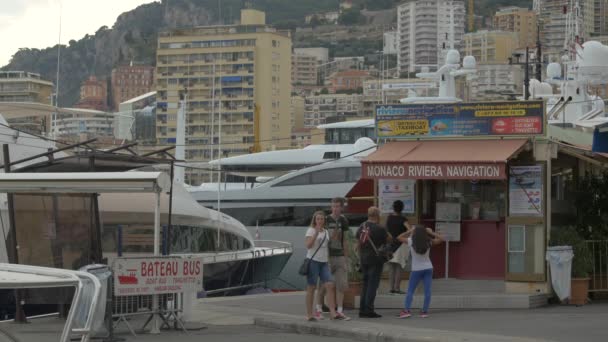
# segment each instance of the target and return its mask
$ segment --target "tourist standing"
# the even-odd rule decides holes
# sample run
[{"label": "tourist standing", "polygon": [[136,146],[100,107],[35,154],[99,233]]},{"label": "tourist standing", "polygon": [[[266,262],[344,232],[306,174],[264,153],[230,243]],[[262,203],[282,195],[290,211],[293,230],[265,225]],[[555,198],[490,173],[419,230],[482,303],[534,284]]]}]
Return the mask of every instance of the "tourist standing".
[{"label": "tourist standing", "polygon": [[404,305],[406,307],[399,313],[399,318],[407,318],[411,317],[411,305],[414,293],[420,281],[423,281],[424,287],[424,302],[420,317],[427,318],[431,297],[431,289],[433,270],[433,266],[430,257],[430,249],[433,244],[439,244],[444,241],[442,237],[431,230],[421,225],[416,225],[414,229],[400,235],[398,239],[402,242],[406,243],[410,246],[411,252],[412,271],[410,275],[409,283]]},{"label": "tourist standing", "polygon": [[[335,295],[338,315],[343,316],[345,320],[351,320],[343,312],[344,293],[348,290],[348,263],[347,265],[348,250],[345,246],[345,236],[349,230],[349,223],[345,216],[342,214],[345,201],[344,198],[338,197],[331,200],[331,214],[326,217],[326,228],[329,233],[329,264],[331,273],[335,283]],[[315,317],[318,319],[322,318],[324,299],[326,293],[325,286],[320,285],[318,289],[317,294]]]},{"label": "tourist standing", "polygon": [[307,288],[306,299],[307,321],[317,321],[313,314],[313,305],[315,288],[319,280],[326,288],[328,295],[328,300],[330,307],[330,314],[332,319],[342,320],[344,317],[336,313],[335,308],[334,286],[333,281],[328,264],[328,256],[329,234],[325,227],[325,214],[321,210],[314,213],[309,229],[306,231],[306,243],[307,253],[306,258],[310,260],[307,276]]},{"label": "tourist standing", "polygon": [[379,248],[391,240],[390,236],[385,228],[380,225],[380,210],[376,207],[370,207],[368,210],[368,220],[361,225],[358,230],[356,235],[359,241],[360,260],[363,277],[362,292],[361,290],[359,317],[364,318],[378,318],[382,316],[374,311],[374,303],[383,267],[385,260],[379,254]]},{"label": "tourist standing", "polygon": [[[395,258],[388,262],[389,270],[389,278],[390,294],[406,294],[400,290],[400,286],[405,262],[407,261],[407,255],[409,254],[409,250],[405,253],[396,253],[399,248],[402,248],[402,242],[395,238],[392,244],[392,249],[395,254]],[[388,231],[392,237],[397,237],[404,233],[410,229],[407,218],[401,214],[404,208],[404,203],[400,200],[395,200],[392,205],[393,211],[387,218],[386,224]]]}]

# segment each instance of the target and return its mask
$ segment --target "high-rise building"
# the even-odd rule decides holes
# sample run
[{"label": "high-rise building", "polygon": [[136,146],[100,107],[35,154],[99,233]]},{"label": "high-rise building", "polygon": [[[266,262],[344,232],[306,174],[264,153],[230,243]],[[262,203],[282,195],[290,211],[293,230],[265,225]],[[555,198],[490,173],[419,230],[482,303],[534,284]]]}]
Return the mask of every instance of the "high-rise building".
[{"label": "high-rise building", "polygon": [[[188,87],[187,125],[186,130],[186,159],[201,161],[217,158],[217,153],[221,129],[221,152],[223,156],[239,155],[253,151],[289,147],[290,139],[291,56],[292,44],[289,31],[280,31],[266,24],[264,12],[245,8],[241,13],[241,24],[191,28],[162,33],[159,36],[157,55],[156,86],[158,91],[156,120],[157,126],[156,136],[158,144],[170,144],[175,142],[178,104],[181,92]],[[195,183],[205,178],[186,174],[188,180]]]},{"label": "high-rise building", "polygon": [[594,0],[594,29],[593,34],[599,36],[608,35],[608,1],[604,0]]},{"label": "high-rise building", "polygon": [[293,86],[309,85],[317,85],[318,81],[318,68],[319,62],[315,56],[303,54],[294,53],[292,56],[292,82]]},{"label": "high-rise building", "polygon": [[[0,71],[0,102],[27,102],[51,105],[52,101],[53,83],[42,79],[39,74],[21,71]],[[4,117],[11,126],[29,131],[37,134],[49,132],[51,119],[50,114],[46,111],[37,111],[34,107],[30,110],[21,110],[12,112],[8,111],[2,111]]]},{"label": "high-rise building", "polygon": [[465,25],[465,8],[464,1],[458,0],[409,0],[398,6],[398,29],[399,45],[398,68],[400,73],[419,71],[421,66],[428,66],[432,69],[436,69],[437,65],[444,64],[445,56],[450,48],[461,49]]},{"label": "high-rise building", "polygon": [[496,31],[491,31],[484,30],[465,34],[464,39],[464,55],[473,55],[478,63],[506,63],[517,48],[519,44],[518,34],[514,32]]},{"label": "high-rise building", "polygon": [[[558,61],[561,56],[567,51],[573,51],[573,43],[578,39],[579,42],[589,40],[593,33],[596,20],[595,5],[594,0],[572,0],[568,1],[558,0],[535,0],[534,8],[537,10],[538,19],[541,29],[540,33],[543,49],[543,53],[548,61]],[[572,4],[578,4],[580,10],[576,10]]]},{"label": "high-rise building", "polygon": [[128,65],[120,66],[112,70],[111,81],[112,107],[115,111],[119,108],[120,104],[128,100],[150,92],[154,89],[154,67],[143,65],[135,65],[132,64]]},{"label": "high-rise building", "polygon": [[98,80],[95,76],[91,76],[82,83],[80,91],[80,99],[75,106],[76,108],[97,110],[100,111],[105,111],[108,109],[107,102],[107,86],[106,82]]},{"label": "high-rise building", "polygon": [[493,29],[499,31],[514,32],[518,34],[519,44],[518,48],[523,48],[528,47],[533,48],[536,46],[537,36],[537,16],[535,12],[529,9],[511,6],[499,9],[496,13],[493,19]]},{"label": "high-rise building", "polygon": [[497,64],[478,64],[476,73],[469,82],[470,92],[470,99],[477,101],[488,101],[507,100],[515,94],[521,95],[523,91],[523,69],[521,65]]}]

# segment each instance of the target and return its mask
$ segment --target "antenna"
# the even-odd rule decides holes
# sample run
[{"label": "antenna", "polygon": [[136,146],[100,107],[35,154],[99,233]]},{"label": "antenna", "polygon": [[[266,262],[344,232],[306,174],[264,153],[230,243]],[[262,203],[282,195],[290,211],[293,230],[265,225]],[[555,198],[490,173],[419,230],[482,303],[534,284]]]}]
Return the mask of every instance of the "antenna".
[{"label": "antenna", "polygon": [[59,8],[59,29],[58,42],[57,63],[56,83],[55,92],[55,107],[59,108],[59,85],[60,63],[60,58],[61,42],[62,20],[62,4],[60,1]]}]

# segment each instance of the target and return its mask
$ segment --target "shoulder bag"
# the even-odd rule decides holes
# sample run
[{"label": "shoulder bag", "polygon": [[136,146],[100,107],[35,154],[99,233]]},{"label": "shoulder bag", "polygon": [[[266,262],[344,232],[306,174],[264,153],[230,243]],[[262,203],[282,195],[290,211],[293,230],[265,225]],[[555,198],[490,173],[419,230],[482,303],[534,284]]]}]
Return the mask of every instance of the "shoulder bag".
[{"label": "shoulder bag", "polygon": [[310,263],[321,247],[322,247],[325,240],[328,234],[328,231],[326,230],[323,238],[319,246],[315,251],[311,257],[312,258],[305,258],[299,269],[298,273],[303,276],[307,276],[309,272],[310,267]]},{"label": "shoulder bag", "polygon": [[393,258],[392,246],[388,244],[381,245],[379,248],[376,247],[371,237],[371,235],[368,240],[370,243],[376,254],[382,262],[382,263],[386,263],[387,262]]}]

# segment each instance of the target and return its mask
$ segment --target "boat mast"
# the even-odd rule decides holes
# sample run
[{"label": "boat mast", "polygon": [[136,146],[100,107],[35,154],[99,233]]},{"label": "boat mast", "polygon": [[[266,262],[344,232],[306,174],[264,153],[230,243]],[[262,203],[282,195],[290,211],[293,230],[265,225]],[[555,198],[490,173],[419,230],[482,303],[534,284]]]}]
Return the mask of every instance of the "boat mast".
[{"label": "boat mast", "polygon": [[218,251],[220,246],[220,231],[222,226],[221,205],[221,184],[222,180],[221,173],[221,161],[222,155],[221,149],[222,139],[222,117],[221,119],[222,111],[222,97],[223,89],[221,76],[223,72],[220,65],[219,91],[219,95],[218,116],[218,161],[218,176],[217,182],[218,186],[217,197],[217,210],[218,220],[217,241]]},{"label": "boat mast", "polygon": [[[176,133],[176,143],[175,158],[180,161],[185,161],[185,136],[186,118],[186,114],[188,99],[188,90],[186,87],[180,97],[180,101],[178,110],[177,114]],[[180,184],[184,184],[185,178],[185,171],[184,167],[178,167],[175,171],[175,183]]]}]

